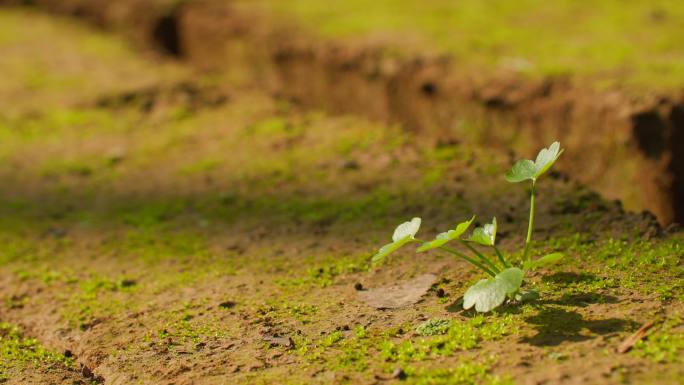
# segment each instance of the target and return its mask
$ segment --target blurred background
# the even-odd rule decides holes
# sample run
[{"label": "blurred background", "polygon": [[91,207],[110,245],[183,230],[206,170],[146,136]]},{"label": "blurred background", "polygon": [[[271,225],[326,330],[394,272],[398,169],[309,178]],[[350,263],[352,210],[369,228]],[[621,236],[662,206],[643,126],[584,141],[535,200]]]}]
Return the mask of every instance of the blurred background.
[{"label": "blurred background", "polygon": [[[301,107],[337,115],[359,116],[379,123],[400,126],[402,130],[444,146],[459,141],[498,152],[529,156],[539,147],[558,139],[568,147],[562,173],[612,199],[618,199],[631,211],[649,210],[665,225],[684,219],[683,103],[684,50],[678,38],[684,33],[684,9],[677,0],[639,1],[605,0],[589,6],[575,1],[546,2],[534,0],[515,2],[489,0],[445,1],[384,0],[371,2],[351,0],[333,4],[311,0],[189,1],[160,0],[103,2],[37,0],[31,4],[62,15],[72,15],[125,38],[126,43],[162,56],[176,57],[197,82],[217,88],[253,85]],[[25,57],[7,55],[25,34],[18,19],[6,21],[4,67],[11,66],[34,89],[58,103],[74,98],[71,89],[97,96],[154,82],[146,71],[117,65],[116,71],[127,71],[131,77],[116,75],[108,68],[97,68],[91,63],[77,64],[75,59],[40,58],[31,54],[32,63],[20,63]],[[14,109],[37,101],[17,96],[10,84],[3,87],[2,100]],[[100,47],[93,60],[109,61],[121,47]],[[103,92],[90,70],[103,72],[94,76],[111,85],[113,91]],[[154,76],[177,80],[181,77],[154,70]]]}]

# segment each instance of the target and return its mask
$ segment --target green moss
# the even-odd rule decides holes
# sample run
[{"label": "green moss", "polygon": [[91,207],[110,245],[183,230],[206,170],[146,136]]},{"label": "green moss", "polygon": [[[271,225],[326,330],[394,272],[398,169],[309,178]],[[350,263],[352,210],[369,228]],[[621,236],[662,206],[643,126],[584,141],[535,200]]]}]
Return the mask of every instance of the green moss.
[{"label": "green moss", "polygon": [[380,349],[382,359],[391,362],[405,362],[422,361],[432,357],[452,355],[457,352],[472,349],[478,346],[480,342],[485,341],[497,340],[516,331],[518,327],[518,323],[512,315],[506,315],[493,318],[489,318],[479,315],[469,320],[451,323],[446,334],[427,338],[421,338],[413,340],[408,340],[398,343],[388,339],[382,342]]},{"label": "green moss", "polygon": [[114,292],[118,291],[127,292],[132,292],[135,288],[135,281],[125,277],[114,279],[97,275],[95,275],[88,279],[82,280],[79,285],[81,290],[81,298],[86,299],[96,299],[99,293],[104,292]]},{"label": "green moss", "polygon": [[588,234],[577,234],[568,237],[554,238],[541,244],[536,244],[536,255],[542,255],[554,251],[563,252],[566,256],[554,270],[561,271],[568,268],[582,273],[565,273],[547,276],[543,281],[548,292],[561,292],[565,294],[596,293],[609,289],[624,288],[636,290],[646,295],[657,294],[661,300],[684,299],[684,270],[682,266],[684,247],[680,236],[675,235],[662,239],[645,240],[628,238],[622,239],[610,238],[595,240],[590,238]]},{"label": "green moss", "polygon": [[26,338],[20,333],[18,328],[3,321],[0,325],[0,381],[15,377],[20,372],[26,370],[34,370],[40,365],[59,365],[63,367],[69,367],[73,366],[74,362],[73,358],[67,357],[61,354],[50,351],[40,344],[34,339],[30,338]]},{"label": "green moss", "polygon": [[332,346],[344,339],[344,334],[340,331],[334,331],[328,335],[320,341],[320,346],[327,348]]},{"label": "green moss", "polygon": [[192,304],[186,303],[182,309],[165,312],[160,315],[163,320],[154,330],[147,333],[143,339],[143,343],[152,342],[171,347],[185,346],[187,344],[195,345],[206,341],[210,339],[227,338],[233,330],[225,327],[221,327],[217,319],[212,314],[206,314],[197,307],[197,304]]},{"label": "green moss", "polygon": [[407,383],[419,385],[513,385],[512,381],[506,378],[502,378],[491,374],[489,364],[485,363],[479,363],[469,360],[463,360],[454,367],[446,369],[440,368],[435,369],[408,367],[405,371],[407,378]]},{"label": "green moss", "polygon": [[321,364],[330,370],[343,371],[363,372],[367,370],[372,362],[373,355],[371,353],[373,350],[372,344],[376,341],[376,337],[371,337],[366,329],[362,326],[358,326],[352,332],[339,330],[332,331],[315,340],[301,336],[295,336],[296,353],[304,358],[308,363],[315,364]]},{"label": "green moss", "polygon": [[658,363],[669,363],[684,362],[682,355],[684,352],[684,329],[681,317],[679,315],[667,318],[662,325],[660,325],[656,331],[648,335],[646,339],[638,341],[633,347],[632,354],[649,359]]},{"label": "green moss", "polygon": [[311,323],[312,319],[319,311],[319,306],[305,303],[296,303],[280,299],[273,299],[256,306],[254,323],[269,322],[273,320],[293,319],[297,321],[299,324],[304,325]]},{"label": "green moss", "polygon": [[128,258],[135,258],[150,264],[166,260],[174,259],[178,261],[196,264],[197,266],[215,260],[213,253],[208,248],[206,239],[195,232],[185,231],[168,231],[158,228],[145,228],[153,225],[149,224],[156,220],[165,221],[167,220],[153,217],[145,217],[151,222],[137,222],[144,227],[139,230],[130,230],[123,239],[117,237],[108,241],[107,248],[111,248],[117,256]]},{"label": "green moss", "polygon": [[442,167],[435,167],[430,169],[425,172],[423,176],[422,181],[425,186],[431,186],[441,181],[445,174],[445,169]]},{"label": "green moss", "polygon": [[448,319],[435,318],[426,321],[422,323],[416,327],[416,333],[421,336],[431,336],[445,334],[449,331],[452,321]]},{"label": "green moss", "polygon": [[127,277],[111,278],[95,274],[79,281],[78,290],[74,291],[70,288],[66,288],[63,292],[67,298],[62,314],[71,327],[77,327],[82,330],[86,330],[99,320],[108,318],[126,311],[134,311],[137,304],[131,300],[133,294],[137,289],[136,282]]},{"label": "green moss", "polygon": [[210,172],[220,167],[222,163],[222,161],[218,159],[211,158],[207,158],[182,166],[179,171],[183,174],[190,175],[205,174]]},{"label": "green moss", "polygon": [[684,67],[676,38],[684,32],[679,21],[684,13],[684,8],[680,3],[667,0],[625,3],[618,0],[605,0],[590,6],[569,0],[559,1],[550,4],[541,0],[529,0],[513,3],[499,0],[485,2],[474,0],[447,3],[439,0],[420,1],[412,0],[382,0],[371,3],[361,0],[346,1],[333,9],[313,0],[296,0],[285,3],[272,0],[262,0],[258,2],[272,8],[281,18],[283,13],[290,15],[317,33],[336,38],[358,37],[379,34],[385,36],[394,34],[426,46],[452,52],[458,59],[459,65],[470,68],[509,69],[532,75],[580,74],[600,78],[599,87],[621,81],[620,75],[626,75],[626,83],[641,87],[675,87],[684,83]]},{"label": "green moss", "polygon": [[[282,287],[288,288],[294,288],[309,285],[324,287],[332,285],[338,276],[345,275],[367,271],[371,266],[366,254],[360,254],[354,257],[332,258],[321,258],[324,260],[332,259],[334,262],[326,263],[321,263],[319,257],[317,261],[307,261],[301,266],[306,266],[315,265],[311,267],[306,267],[306,272],[303,277],[297,278],[284,278],[275,280],[275,283]],[[288,276],[299,275],[299,271],[292,271],[288,272]]]}]

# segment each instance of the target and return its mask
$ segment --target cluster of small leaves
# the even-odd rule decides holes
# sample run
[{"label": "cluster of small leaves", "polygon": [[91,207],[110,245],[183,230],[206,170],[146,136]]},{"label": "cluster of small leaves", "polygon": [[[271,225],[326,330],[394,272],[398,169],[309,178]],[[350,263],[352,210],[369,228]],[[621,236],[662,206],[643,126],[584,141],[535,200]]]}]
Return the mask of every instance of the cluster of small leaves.
[{"label": "cluster of small leaves", "polygon": [[431,336],[445,334],[449,329],[451,325],[452,321],[448,319],[443,319],[437,318],[428,320],[420,324],[416,329],[416,334],[423,336]]},{"label": "cluster of small leaves", "polygon": [[[468,230],[474,221],[476,216],[457,224],[454,228],[438,234],[433,241],[421,241],[415,237],[421,225],[421,218],[414,218],[410,221],[401,224],[396,228],[392,237],[392,242],[382,246],[372,259],[373,264],[379,262],[391,253],[405,245],[414,242],[422,243],[415,251],[422,252],[438,249],[452,254],[463,259],[490,276],[477,282],[465,292],[463,304],[464,309],[474,308],[478,312],[488,312],[498,307],[508,299],[522,300],[535,298],[536,294],[520,292],[525,272],[555,263],[563,257],[561,253],[551,253],[535,260],[527,258],[533,228],[535,183],[555,162],[563,152],[558,142],[554,142],[551,146],[540,151],[535,160],[519,160],[505,175],[506,180],[512,183],[516,183],[528,180],[532,181],[530,212],[530,217],[522,267],[511,266],[508,258],[496,247],[497,223],[496,218],[483,226],[475,228],[468,238],[461,238]],[[447,246],[449,242],[457,242],[474,255],[470,256],[454,248]],[[490,258],[475,247],[486,247],[495,251],[497,258]]]}]

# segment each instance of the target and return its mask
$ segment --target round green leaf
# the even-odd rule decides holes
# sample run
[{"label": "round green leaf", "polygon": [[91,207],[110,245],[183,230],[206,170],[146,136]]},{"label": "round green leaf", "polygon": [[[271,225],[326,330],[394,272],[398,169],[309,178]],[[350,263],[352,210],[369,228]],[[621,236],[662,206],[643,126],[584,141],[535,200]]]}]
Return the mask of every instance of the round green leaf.
[{"label": "round green leaf", "polygon": [[524,272],[520,269],[516,267],[512,267],[504,270],[497,275],[494,279],[500,280],[504,282],[506,287],[506,293],[509,295],[515,294],[519,289],[522,283],[524,276]]},{"label": "round green leaf", "polygon": [[464,296],[464,301],[463,305],[464,309],[471,309],[474,305],[476,312],[488,312],[499,306],[505,301],[507,294],[507,287],[503,280],[492,278],[481,280],[467,290]]},{"label": "round green leaf", "polygon": [[474,305],[476,312],[488,312],[503,304],[507,296],[513,297],[518,291],[522,283],[524,276],[524,272],[518,268],[509,268],[496,275],[494,278],[481,280],[467,290],[464,296],[464,301],[463,305],[464,309],[471,309]]}]

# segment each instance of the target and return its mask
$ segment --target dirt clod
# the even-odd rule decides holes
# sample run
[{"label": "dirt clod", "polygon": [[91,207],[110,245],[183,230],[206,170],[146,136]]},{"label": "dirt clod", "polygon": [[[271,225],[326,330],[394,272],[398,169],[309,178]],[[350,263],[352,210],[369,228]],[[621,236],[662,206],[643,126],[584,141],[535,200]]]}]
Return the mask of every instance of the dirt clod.
[{"label": "dirt clod", "polygon": [[228,300],[228,301],[221,302],[218,306],[219,308],[226,309],[231,309],[235,307],[237,305],[236,302]]}]

